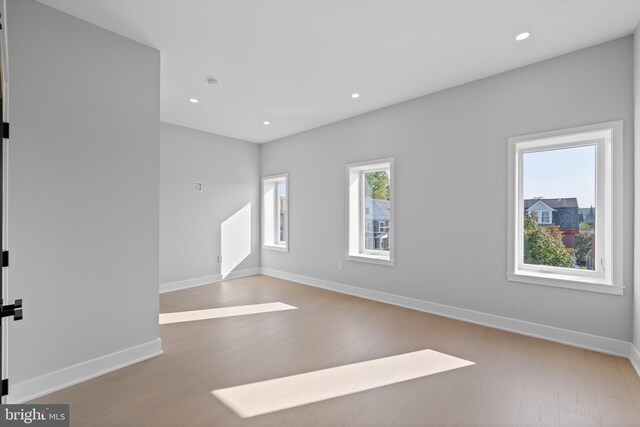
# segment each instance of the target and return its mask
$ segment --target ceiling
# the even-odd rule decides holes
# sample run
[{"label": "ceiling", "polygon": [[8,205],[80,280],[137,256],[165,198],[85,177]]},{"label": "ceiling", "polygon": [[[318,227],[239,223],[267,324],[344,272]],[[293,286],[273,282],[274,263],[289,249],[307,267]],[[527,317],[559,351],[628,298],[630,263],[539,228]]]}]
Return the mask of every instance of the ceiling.
[{"label": "ceiling", "polygon": [[[257,143],[266,142],[474,80],[631,34],[640,20],[640,0],[229,0],[38,0],[43,3],[161,51],[161,119],[167,122]],[[533,33],[529,39],[517,43],[515,36],[524,30]],[[210,86],[205,79],[214,76],[220,84]],[[351,93],[360,93],[360,98],[352,99]],[[190,103],[190,98],[199,99],[198,104]]]}]

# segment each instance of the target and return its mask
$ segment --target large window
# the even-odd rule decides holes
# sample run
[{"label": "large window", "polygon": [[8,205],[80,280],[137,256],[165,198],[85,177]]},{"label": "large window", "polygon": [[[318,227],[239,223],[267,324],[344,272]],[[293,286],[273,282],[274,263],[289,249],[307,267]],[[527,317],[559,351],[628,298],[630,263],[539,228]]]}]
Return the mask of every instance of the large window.
[{"label": "large window", "polygon": [[263,247],[281,251],[288,251],[288,174],[281,174],[262,178],[262,217]]},{"label": "large window", "polygon": [[509,230],[510,238],[508,279],[516,281],[612,293],[621,293],[620,277],[621,247],[619,227],[613,225],[619,218],[621,203],[614,181],[619,184],[621,163],[622,122],[604,124],[510,139]]},{"label": "large window", "polygon": [[393,265],[393,226],[394,222],[393,213],[393,158],[347,165],[348,203],[348,226],[347,257],[352,260],[376,263],[388,265]]}]

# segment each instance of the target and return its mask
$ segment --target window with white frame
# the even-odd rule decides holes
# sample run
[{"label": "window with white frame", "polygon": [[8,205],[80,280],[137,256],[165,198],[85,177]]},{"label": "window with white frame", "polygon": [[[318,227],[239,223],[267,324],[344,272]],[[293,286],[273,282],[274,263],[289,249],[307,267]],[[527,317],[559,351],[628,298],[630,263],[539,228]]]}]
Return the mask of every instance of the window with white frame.
[{"label": "window with white frame", "polygon": [[270,249],[282,251],[288,251],[288,174],[280,174],[262,178],[262,221],[263,247]]},{"label": "window with white frame", "polygon": [[347,165],[347,214],[348,218],[347,243],[347,258],[352,260],[389,265],[394,264],[393,249],[394,202],[393,193],[393,159],[384,159],[374,161],[351,164]]},{"label": "window with white frame", "polygon": [[538,223],[541,224],[547,225],[552,224],[552,211],[546,210],[541,210],[536,212],[538,212]]},{"label": "window with white frame", "polygon": [[621,244],[620,225],[613,227],[621,212],[620,185],[621,181],[622,121],[602,124],[509,139],[510,176],[509,189],[509,280],[529,283],[621,294]]}]

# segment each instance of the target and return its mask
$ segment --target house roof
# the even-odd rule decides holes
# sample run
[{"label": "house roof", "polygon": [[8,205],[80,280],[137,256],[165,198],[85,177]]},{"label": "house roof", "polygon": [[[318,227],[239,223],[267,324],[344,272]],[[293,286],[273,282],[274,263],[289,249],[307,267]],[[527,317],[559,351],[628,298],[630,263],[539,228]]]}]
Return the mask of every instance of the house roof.
[{"label": "house roof", "polygon": [[578,207],[577,198],[560,198],[554,199],[536,198],[531,199],[524,199],[524,208],[527,209],[532,206],[536,203],[540,201],[550,207],[555,209],[559,208],[563,208]]},{"label": "house roof", "polygon": [[526,209],[526,212],[530,213],[532,211],[543,211],[550,210],[556,212],[557,210],[551,207],[546,204],[541,200],[536,200],[531,206]]}]

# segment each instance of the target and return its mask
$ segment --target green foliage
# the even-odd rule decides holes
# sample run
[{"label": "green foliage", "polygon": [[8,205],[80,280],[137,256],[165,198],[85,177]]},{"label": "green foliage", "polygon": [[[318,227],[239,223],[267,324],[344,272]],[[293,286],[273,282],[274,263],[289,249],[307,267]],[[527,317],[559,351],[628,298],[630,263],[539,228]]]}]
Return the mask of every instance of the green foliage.
[{"label": "green foliage", "polygon": [[579,225],[579,229],[582,230],[586,231],[589,230],[593,230],[594,228],[594,223],[581,222]]},{"label": "green foliage", "polygon": [[577,263],[581,263],[585,260],[587,253],[591,250],[592,246],[592,235],[589,233],[584,231],[580,231],[575,237],[576,250],[575,254]]},{"label": "green foliage", "polygon": [[528,264],[545,265],[550,266],[571,268],[575,267],[572,255],[573,250],[565,247],[562,241],[562,233],[558,226],[539,226],[537,222],[537,214],[526,215],[524,222],[524,262]]},{"label": "green foliage", "polygon": [[371,172],[365,173],[365,193],[367,197],[380,200],[390,200],[390,183],[389,174],[385,171],[380,171],[376,172]]}]

